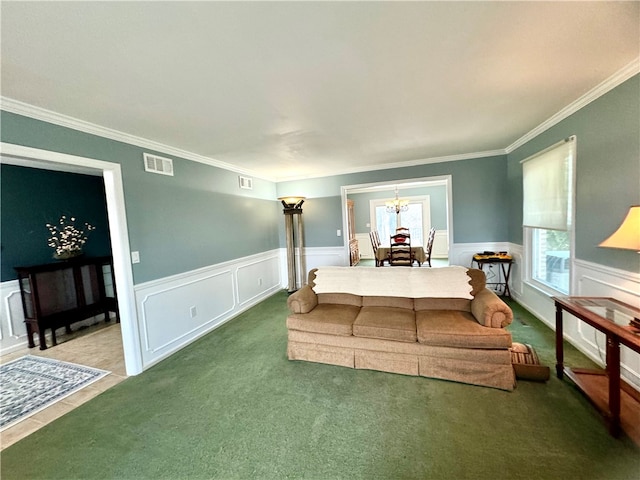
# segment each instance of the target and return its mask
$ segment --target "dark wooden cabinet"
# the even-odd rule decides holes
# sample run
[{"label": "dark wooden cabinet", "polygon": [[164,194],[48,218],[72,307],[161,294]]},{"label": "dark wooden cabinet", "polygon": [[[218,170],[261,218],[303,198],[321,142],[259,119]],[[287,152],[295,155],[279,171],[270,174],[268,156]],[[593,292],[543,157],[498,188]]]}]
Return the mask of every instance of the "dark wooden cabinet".
[{"label": "dark wooden cabinet", "polygon": [[35,347],[33,335],[38,333],[40,350],[46,349],[45,330],[51,328],[52,344],[56,345],[56,329],[64,327],[69,333],[71,324],[100,314],[105,314],[105,321],[110,321],[110,312],[114,312],[118,321],[116,294],[112,261],[112,257],[80,258],[55,263],[33,266],[15,268],[18,275],[29,345],[30,349]]}]

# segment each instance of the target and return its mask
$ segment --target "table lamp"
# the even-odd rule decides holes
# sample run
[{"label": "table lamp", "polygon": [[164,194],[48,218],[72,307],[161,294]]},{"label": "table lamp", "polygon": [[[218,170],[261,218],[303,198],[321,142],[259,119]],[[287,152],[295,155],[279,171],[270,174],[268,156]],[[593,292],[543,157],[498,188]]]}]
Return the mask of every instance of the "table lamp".
[{"label": "table lamp", "polygon": [[633,250],[640,253],[640,205],[636,205],[630,207],[625,219],[615,232],[605,240],[598,245],[600,247]]}]

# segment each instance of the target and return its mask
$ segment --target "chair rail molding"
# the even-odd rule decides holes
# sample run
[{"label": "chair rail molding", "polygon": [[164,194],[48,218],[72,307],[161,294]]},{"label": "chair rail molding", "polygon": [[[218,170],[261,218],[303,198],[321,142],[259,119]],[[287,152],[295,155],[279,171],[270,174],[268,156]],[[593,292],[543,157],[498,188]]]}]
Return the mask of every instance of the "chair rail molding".
[{"label": "chair rail molding", "polygon": [[248,256],[136,285],[135,293],[142,347],[143,367],[148,368],[235,317],[247,309],[281,290],[282,277],[279,265],[280,257],[278,249],[262,253]]}]

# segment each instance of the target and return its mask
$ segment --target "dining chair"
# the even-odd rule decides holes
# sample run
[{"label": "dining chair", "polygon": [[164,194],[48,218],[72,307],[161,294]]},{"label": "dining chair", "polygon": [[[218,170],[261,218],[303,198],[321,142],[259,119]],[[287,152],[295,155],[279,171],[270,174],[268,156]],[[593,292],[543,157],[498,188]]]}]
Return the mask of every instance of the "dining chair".
[{"label": "dining chair", "polygon": [[395,234],[390,237],[390,243],[389,264],[392,266],[413,266],[413,255],[411,249],[411,243],[410,236],[403,234]]},{"label": "dining chair", "polygon": [[431,257],[434,240],[436,231],[434,227],[432,227],[429,232],[427,241],[426,245],[424,249],[425,253],[425,261],[424,263],[431,267]]},{"label": "dining chair", "polygon": [[381,243],[380,237],[379,236],[379,232],[377,230],[373,230],[375,231],[373,232],[376,240],[377,246],[380,247]]},{"label": "dining chair", "polygon": [[373,251],[374,255],[375,265],[377,266],[381,266],[381,262],[379,262],[378,257],[378,253],[379,243],[376,237],[377,232],[372,230],[369,234]]}]

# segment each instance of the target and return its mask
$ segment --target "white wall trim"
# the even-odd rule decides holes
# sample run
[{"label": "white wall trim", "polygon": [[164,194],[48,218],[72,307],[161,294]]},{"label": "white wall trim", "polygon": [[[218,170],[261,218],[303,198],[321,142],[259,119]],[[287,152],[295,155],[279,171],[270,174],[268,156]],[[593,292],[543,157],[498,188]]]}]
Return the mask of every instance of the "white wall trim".
[{"label": "white wall trim", "polygon": [[505,148],[505,153],[510,153],[563,120],[613,89],[640,72],[640,58],[636,58],[613,75],[596,86],[579,98],[568,105],[536,127]]},{"label": "white wall trim", "polygon": [[[166,287],[162,289],[153,289],[154,291],[145,295],[140,302],[141,319],[143,336],[145,349],[149,352],[155,353],[164,349],[175,342],[179,342],[192,335],[200,328],[208,326],[220,318],[233,312],[236,298],[234,298],[229,308],[195,328],[182,332],[182,334],[157,347],[153,347],[149,338],[150,325],[146,307],[147,302],[153,299],[153,297],[161,296],[169,292],[185,288],[207,279],[223,275],[231,276],[231,270],[227,269],[184,282],[176,282],[172,285],[167,285],[170,281],[162,282]],[[186,274],[180,278],[190,278]]]},{"label": "white wall trim", "polygon": [[245,169],[214,159],[154,141],[98,125],[90,122],[35,106],[6,97],[0,95],[0,105],[2,110],[86,133],[137,146],[150,149],[219,168],[260,178],[273,182],[275,179],[262,177],[255,172]]},{"label": "white wall trim", "polygon": [[27,340],[20,291],[18,279],[0,283],[0,298],[2,299],[0,313],[0,348],[3,353],[8,353],[16,349],[16,345],[26,344]]},{"label": "white wall trim", "polygon": [[[0,108],[5,111],[83,132],[162,152],[167,154],[235,172],[252,176],[273,182],[278,182],[327,177],[325,174],[271,178],[262,176],[253,171],[161,143],[95,124],[6,97],[0,95]],[[333,174],[340,175],[407,167],[496,156],[508,154],[585,106],[640,72],[640,58],[637,58],[604,81],[505,148],[499,148],[494,150],[418,159],[402,162],[367,166],[342,170]]]},{"label": "white wall trim", "polygon": [[[142,360],[145,368],[155,364],[237,316],[242,312],[281,290],[280,249],[265,252],[204,267],[136,285],[135,289],[140,329],[139,335],[142,340]],[[189,314],[192,307],[197,309],[196,315]]]},{"label": "white wall trim", "polygon": [[[349,253],[342,247],[337,247],[303,247],[303,253],[305,257],[306,271],[304,275],[305,282],[309,271],[315,268],[326,266],[349,266]],[[286,248],[279,249],[280,255],[281,288],[285,289],[288,288],[288,276]],[[296,261],[298,261],[299,253],[299,249],[296,249]],[[301,287],[299,281],[297,287]]]},{"label": "white wall trim", "polygon": [[[220,263],[136,285],[134,289],[135,295],[136,336],[139,340],[141,370],[146,369],[238,315],[242,312],[281,290],[280,249],[270,251]],[[4,353],[26,347],[27,341],[18,280],[0,283],[1,313],[0,333],[11,332],[3,337],[1,346]],[[191,306],[197,306],[197,315],[190,317]],[[11,298],[15,298],[12,305],[8,305]],[[15,324],[13,329],[7,322]]]}]

